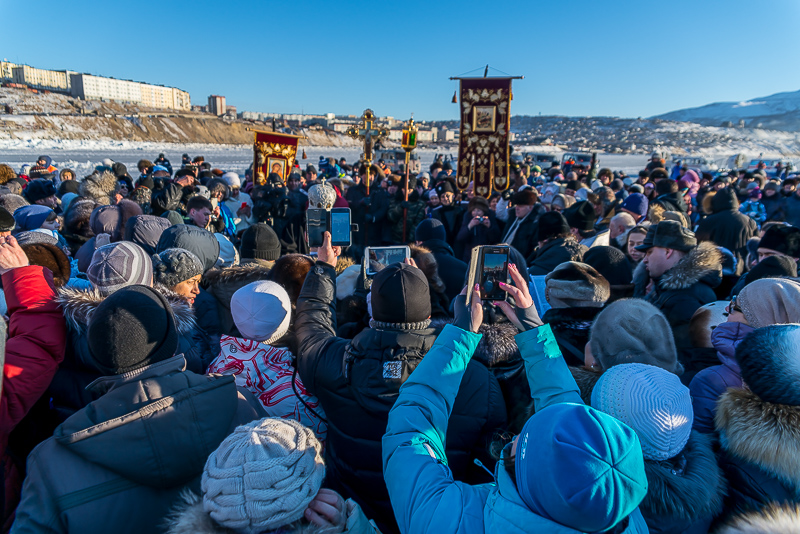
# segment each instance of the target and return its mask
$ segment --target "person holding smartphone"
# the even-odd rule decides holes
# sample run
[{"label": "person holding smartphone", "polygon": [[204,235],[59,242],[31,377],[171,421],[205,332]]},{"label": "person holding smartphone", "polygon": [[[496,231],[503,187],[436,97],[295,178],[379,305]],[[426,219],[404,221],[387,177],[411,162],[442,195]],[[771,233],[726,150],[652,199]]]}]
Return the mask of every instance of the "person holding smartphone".
[{"label": "person holding smartphone", "polygon": [[461,224],[461,227],[456,237],[456,241],[463,250],[461,259],[469,263],[472,247],[497,244],[500,240],[501,234],[497,220],[489,208],[489,203],[484,197],[474,196],[469,202]]}]

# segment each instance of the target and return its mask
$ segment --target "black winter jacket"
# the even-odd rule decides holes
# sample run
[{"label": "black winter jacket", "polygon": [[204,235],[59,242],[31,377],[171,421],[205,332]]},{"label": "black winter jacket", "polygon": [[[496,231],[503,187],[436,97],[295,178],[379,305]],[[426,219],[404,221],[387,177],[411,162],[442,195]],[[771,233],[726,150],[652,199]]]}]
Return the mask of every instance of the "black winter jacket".
[{"label": "black winter jacket", "polygon": [[680,191],[675,193],[670,193],[658,196],[653,202],[653,204],[662,206],[665,211],[675,211],[680,212],[688,216],[688,209],[682,194]]},{"label": "black winter jacket", "polygon": [[700,244],[668,271],[655,281],[654,288],[645,298],[663,312],[670,324],[678,351],[690,348],[689,324],[694,313],[699,307],[717,300],[713,289],[719,285],[722,279],[721,254],[713,244],[705,242]]},{"label": "black winter jacket", "polygon": [[[389,412],[397,398],[400,387],[434,343],[437,332],[423,323],[412,325],[387,325],[375,322],[352,340],[336,338],[335,291],[335,272],[332,266],[320,262],[308,273],[297,303],[295,329],[299,343],[298,372],[307,390],[319,398],[328,419],[328,435],[326,447],[327,485],[360,503],[367,516],[379,522],[383,532],[396,531],[396,524],[382,473],[381,441],[387,425]],[[505,425],[505,407],[499,384],[486,368],[473,360],[468,366],[455,402],[447,434],[447,458],[455,478],[470,483],[486,479],[473,468],[472,461],[476,456],[490,463],[487,448],[495,431]]]},{"label": "black winter jacket", "polygon": [[[526,216],[517,229],[513,239],[508,244],[518,250],[526,260],[529,264],[534,257],[536,248],[538,244],[538,220],[541,214],[545,211],[541,204],[537,204],[531,212]],[[516,217],[507,222],[501,239],[506,239],[506,235],[514,224],[516,220]]]},{"label": "black winter jacket", "polygon": [[754,219],[738,211],[739,205],[735,192],[730,188],[724,188],[716,193],[711,202],[713,213],[701,222],[696,233],[697,241],[709,241],[732,252],[737,261],[736,276],[741,275],[744,269],[748,252],[746,246],[749,239],[758,235],[758,225]]},{"label": "black winter jacket", "polygon": [[582,261],[583,256],[588,249],[587,247],[579,243],[572,237],[554,239],[546,243],[536,251],[530,264],[529,272],[530,276],[546,275],[553,271],[556,267],[562,263],[570,261]]}]

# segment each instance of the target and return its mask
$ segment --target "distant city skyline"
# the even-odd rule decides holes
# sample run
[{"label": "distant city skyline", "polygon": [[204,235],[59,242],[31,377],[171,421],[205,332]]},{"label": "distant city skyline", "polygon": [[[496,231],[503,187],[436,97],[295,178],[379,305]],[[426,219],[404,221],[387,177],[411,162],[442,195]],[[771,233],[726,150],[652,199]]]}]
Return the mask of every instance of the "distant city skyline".
[{"label": "distant city skyline", "polygon": [[[35,4],[0,0],[7,25],[0,37],[0,58],[41,68],[64,69],[181,88],[192,95],[192,104],[205,104],[210,94],[222,95],[240,111],[358,115],[368,106],[377,114],[404,120],[412,113],[419,120],[457,120],[459,108],[450,102],[458,83],[447,78],[472,71],[481,76],[485,65],[526,79],[514,82],[513,115],[541,115],[643,117],[720,101],[740,101],[800,88],[800,72],[791,68],[800,58],[792,30],[800,21],[800,3],[795,0],[765,0],[756,8],[744,0],[654,3],[629,0],[602,3],[579,0],[556,2],[518,2],[502,5],[496,14],[474,1],[412,2],[376,5],[345,0],[335,3],[308,0],[277,5],[234,0],[221,5],[207,1],[139,2],[134,12],[129,4],[71,4],[46,0]],[[53,32],[50,39],[31,38],[33,29]],[[485,23],[493,15],[500,21],[493,25]]]}]

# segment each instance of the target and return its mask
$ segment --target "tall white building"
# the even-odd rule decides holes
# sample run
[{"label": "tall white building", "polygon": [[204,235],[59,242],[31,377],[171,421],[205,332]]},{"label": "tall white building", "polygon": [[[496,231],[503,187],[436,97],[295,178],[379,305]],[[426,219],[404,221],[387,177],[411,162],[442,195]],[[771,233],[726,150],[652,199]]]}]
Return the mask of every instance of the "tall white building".
[{"label": "tall white building", "polygon": [[189,93],[176,88],[162,86],[85,74],[71,74],[71,95],[86,100],[111,100],[121,102],[137,103],[147,107],[166,109],[187,110],[191,108]]}]

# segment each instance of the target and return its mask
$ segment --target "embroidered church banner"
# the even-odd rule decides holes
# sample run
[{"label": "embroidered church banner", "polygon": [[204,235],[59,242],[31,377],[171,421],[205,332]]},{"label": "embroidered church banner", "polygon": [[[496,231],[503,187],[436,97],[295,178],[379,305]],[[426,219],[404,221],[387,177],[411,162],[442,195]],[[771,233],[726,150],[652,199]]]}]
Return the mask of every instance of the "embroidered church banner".
[{"label": "embroidered church banner", "polygon": [[456,181],[459,189],[464,190],[473,180],[475,194],[488,198],[493,190],[502,191],[508,187],[510,112],[511,86],[512,78],[461,78],[460,83],[460,96],[461,125],[459,145],[459,157]]},{"label": "embroidered church banner", "polygon": [[255,131],[254,146],[254,184],[259,185],[265,185],[267,176],[271,173],[277,173],[285,183],[294,164],[297,152],[299,136],[270,132]]}]

